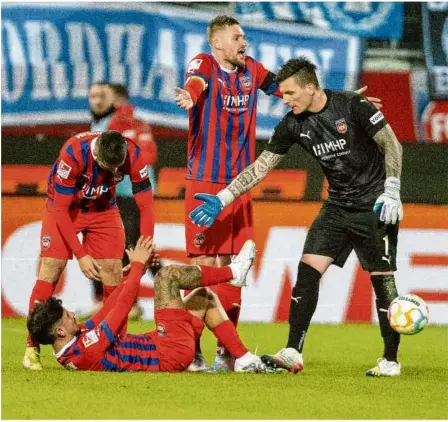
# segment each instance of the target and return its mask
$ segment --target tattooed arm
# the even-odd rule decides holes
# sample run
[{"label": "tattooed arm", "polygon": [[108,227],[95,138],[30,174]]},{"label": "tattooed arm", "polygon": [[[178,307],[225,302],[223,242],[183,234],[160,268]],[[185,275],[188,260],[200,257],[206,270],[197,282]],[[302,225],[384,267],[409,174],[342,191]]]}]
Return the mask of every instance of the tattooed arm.
[{"label": "tattooed arm", "polygon": [[384,153],[385,158],[386,178],[384,185],[385,189],[384,193],[379,196],[374,205],[374,211],[379,214],[380,221],[390,224],[394,224],[403,219],[403,208],[400,197],[400,192],[401,184],[400,180],[402,167],[402,147],[399,143],[391,127],[387,124],[373,136],[374,140],[380,147]]},{"label": "tattooed arm", "polygon": [[402,147],[389,124],[388,124],[383,128],[373,137],[375,141],[380,147],[384,153],[385,157],[386,177],[395,177],[399,179],[401,177],[402,165]]},{"label": "tattooed arm", "polygon": [[226,188],[219,192],[217,196],[221,199],[223,206],[226,206],[258,184],[266,177],[268,173],[274,169],[280,162],[283,159],[284,155],[276,154],[266,150],[264,150],[254,163],[249,166],[238,175]]}]

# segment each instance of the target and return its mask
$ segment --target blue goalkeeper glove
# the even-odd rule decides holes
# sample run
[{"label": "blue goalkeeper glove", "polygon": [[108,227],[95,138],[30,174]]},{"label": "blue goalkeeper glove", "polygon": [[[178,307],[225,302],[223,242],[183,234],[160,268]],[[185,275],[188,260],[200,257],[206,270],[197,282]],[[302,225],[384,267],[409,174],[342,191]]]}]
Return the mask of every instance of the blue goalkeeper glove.
[{"label": "blue goalkeeper glove", "polygon": [[215,195],[208,194],[202,193],[198,193],[200,194],[195,194],[194,198],[198,200],[202,200],[203,204],[195,208],[189,215],[189,216],[193,223],[194,223],[200,227],[205,226],[209,228],[214,222],[224,207],[223,203],[219,197]]},{"label": "blue goalkeeper glove", "polygon": [[403,219],[403,208],[400,197],[400,186],[401,184],[399,179],[395,177],[388,177],[385,182],[385,192],[379,196],[374,205],[374,212],[378,213],[380,221],[384,222],[387,224],[395,224]]}]

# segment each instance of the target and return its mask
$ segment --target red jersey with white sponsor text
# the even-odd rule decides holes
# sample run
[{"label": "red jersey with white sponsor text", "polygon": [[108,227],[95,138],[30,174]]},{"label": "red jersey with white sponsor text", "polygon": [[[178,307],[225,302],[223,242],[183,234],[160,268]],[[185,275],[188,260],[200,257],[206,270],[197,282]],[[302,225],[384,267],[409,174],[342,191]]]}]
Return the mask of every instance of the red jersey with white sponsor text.
[{"label": "red jersey with white sponsor text", "polygon": [[190,78],[201,78],[205,83],[206,88],[199,97],[196,104],[189,111],[188,163],[187,178],[218,183],[228,183],[245,168],[255,160],[256,113],[257,109],[258,88],[269,94],[281,95],[277,90],[278,85],[274,81],[275,75],[264,68],[262,64],[250,57],[246,57],[244,67],[237,67],[234,72],[223,69],[212,55],[201,53],[193,58],[189,64],[186,75],[187,83]]},{"label": "red jersey with white sponsor text", "polygon": [[[147,164],[140,149],[133,140],[126,139],[128,150],[125,162],[118,174],[114,174],[101,168],[94,159],[92,149],[97,137],[103,132],[84,132],[71,137],[62,147],[59,155],[52,167],[48,181],[48,206],[53,207],[55,195],[74,195],[70,208],[90,209],[96,211],[102,211],[116,207],[115,186],[123,179],[123,175],[129,174],[132,182],[136,184],[140,184],[148,179]],[[147,189],[151,189],[151,185],[148,183]]]}]

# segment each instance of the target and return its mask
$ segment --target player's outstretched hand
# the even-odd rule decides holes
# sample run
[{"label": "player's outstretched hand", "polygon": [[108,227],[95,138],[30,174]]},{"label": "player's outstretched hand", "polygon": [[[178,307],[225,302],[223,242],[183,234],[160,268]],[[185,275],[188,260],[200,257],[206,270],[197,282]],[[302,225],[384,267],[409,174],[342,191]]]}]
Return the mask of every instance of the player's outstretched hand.
[{"label": "player's outstretched hand", "polygon": [[[366,97],[378,110],[382,108],[383,107],[382,100],[378,98],[374,97],[367,97],[366,95]],[[366,86],[364,86],[355,91],[357,94],[361,94],[365,92],[366,91],[368,87]]]},{"label": "player's outstretched hand", "polygon": [[204,226],[209,227],[213,224],[216,219],[221,212],[223,208],[223,204],[221,200],[218,196],[209,194],[199,193],[194,196],[195,199],[204,201],[203,203],[192,211],[189,216],[193,223],[194,223],[200,227]]},{"label": "player's outstretched hand", "polygon": [[135,262],[139,262],[146,266],[149,260],[151,259],[155,252],[155,245],[152,238],[149,236],[143,237],[145,236],[140,236],[134,249],[125,249],[131,263]]},{"label": "player's outstretched hand", "polygon": [[176,99],[175,98],[176,103],[179,107],[184,109],[187,110],[191,109],[194,105],[192,98],[189,92],[188,91],[178,87],[176,87],[175,90],[177,94]]},{"label": "player's outstretched hand", "polygon": [[83,273],[88,279],[101,281],[100,271],[102,267],[101,266],[96,260],[89,255],[85,255],[85,256],[81,258],[78,262],[81,270]]}]

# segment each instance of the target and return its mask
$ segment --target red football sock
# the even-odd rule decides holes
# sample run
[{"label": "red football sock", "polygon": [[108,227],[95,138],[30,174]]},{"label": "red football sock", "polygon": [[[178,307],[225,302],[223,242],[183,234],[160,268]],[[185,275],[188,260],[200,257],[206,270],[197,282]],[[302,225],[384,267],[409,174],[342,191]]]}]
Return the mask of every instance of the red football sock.
[{"label": "red football sock", "polygon": [[[240,311],[240,307],[235,306],[235,307],[232,308],[226,311],[227,315],[228,315],[229,319],[233,324],[236,329],[239,319]],[[225,345],[219,340],[218,339],[217,347],[225,347]],[[242,290],[240,289],[239,289],[240,291]]]},{"label": "red football sock", "polygon": [[204,287],[224,283],[228,282],[234,278],[231,268],[227,266],[218,268],[216,267],[212,267],[200,265],[202,275],[201,276],[201,281],[200,286]]},{"label": "red football sock", "polygon": [[226,320],[213,329],[212,330],[214,334],[218,339],[235,358],[239,358],[249,351],[246,347],[245,347],[240,338],[233,323],[229,320]]},{"label": "red football sock", "polygon": [[[35,302],[43,302],[50,298],[54,292],[55,286],[51,283],[41,280],[37,280],[32,291],[29,302],[29,314],[32,310],[34,308]],[[28,333],[27,340],[27,347],[38,347],[38,344],[33,342],[29,334]]]},{"label": "red football sock", "polygon": [[109,297],[118,286],[108,285],[104,285],[103,283],[103,304],[106,302]]}]

